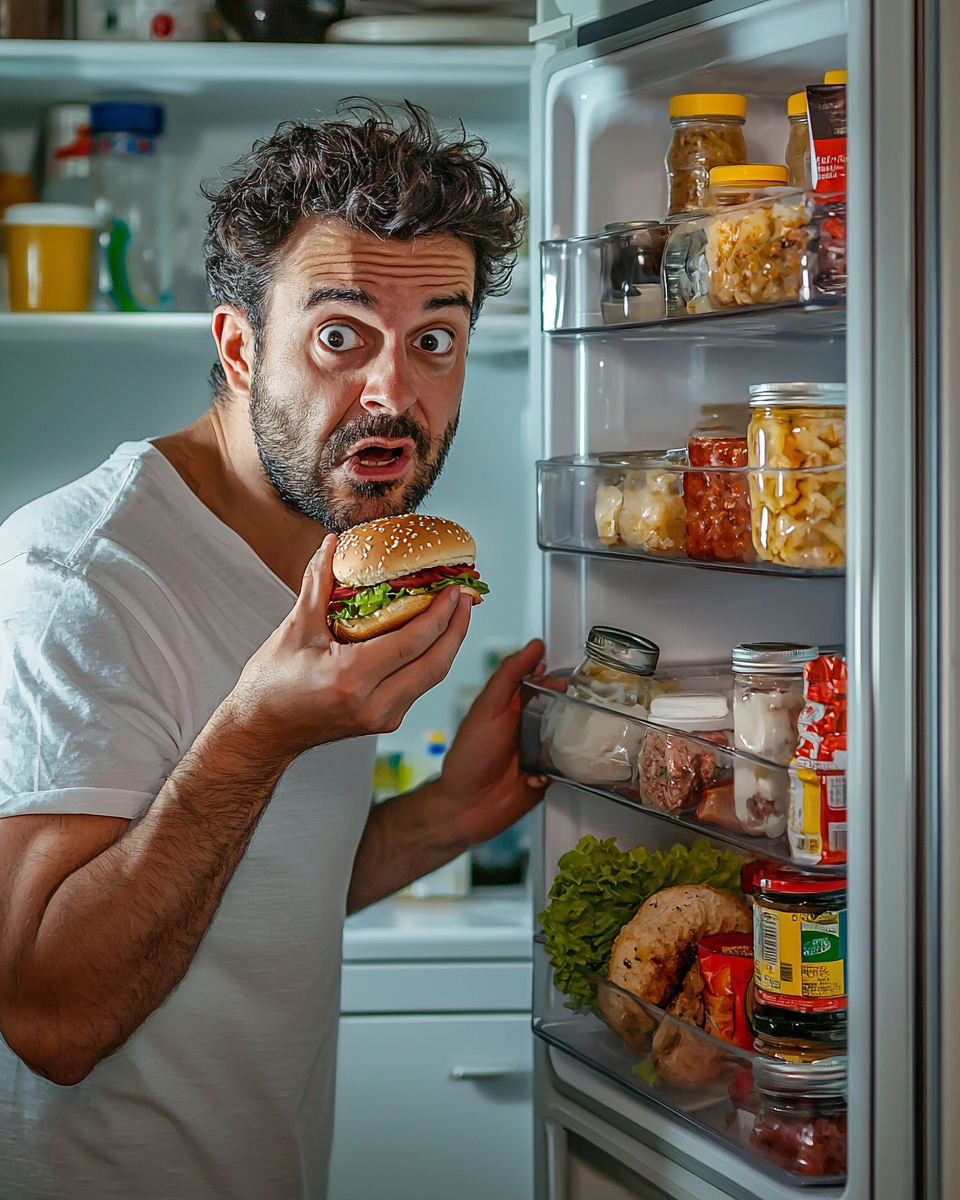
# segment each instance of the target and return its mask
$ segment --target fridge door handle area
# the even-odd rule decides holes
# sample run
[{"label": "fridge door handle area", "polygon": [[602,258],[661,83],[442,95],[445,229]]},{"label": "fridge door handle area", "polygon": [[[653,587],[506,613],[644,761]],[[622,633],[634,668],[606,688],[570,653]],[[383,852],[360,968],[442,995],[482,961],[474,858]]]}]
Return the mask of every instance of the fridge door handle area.
[{"label": "fridge door handle area", "polygon": [[529,1065],[520,1064],[512,1065],[456,1066],[451,1069],[449,1076],[451,1080],[487,1080],[503,1078],[509,1076],[530,1074],[532,1069]]}]

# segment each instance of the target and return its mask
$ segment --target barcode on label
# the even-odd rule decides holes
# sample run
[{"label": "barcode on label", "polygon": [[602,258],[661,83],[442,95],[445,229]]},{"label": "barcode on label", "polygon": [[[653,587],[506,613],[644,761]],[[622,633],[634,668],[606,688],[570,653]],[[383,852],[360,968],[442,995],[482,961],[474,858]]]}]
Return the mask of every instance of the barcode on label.
[{"label": "barcode on label", "polygon": [[760,930],[761,936],[761,954],[764,961],[772,965],[779,961],[779,926],[775,916],[769,917],[764,913],[761,920]]},{"label": "barcode on label", "polygon": [[833,851],[846,851],[847,847],[847,823],[834,823],[829,826],[829,848]]},{"label": "barcode on label", "polygon": [[781,982],[784,983],[793,983],[793,964],[789,962],[780,962],[779,967]]}]

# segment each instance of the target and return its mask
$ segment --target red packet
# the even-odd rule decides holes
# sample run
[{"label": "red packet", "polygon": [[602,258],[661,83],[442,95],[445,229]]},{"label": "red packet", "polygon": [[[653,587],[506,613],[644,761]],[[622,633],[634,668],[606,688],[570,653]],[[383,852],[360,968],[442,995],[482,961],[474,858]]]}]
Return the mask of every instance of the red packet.
[{"label": "red packet", "polygon": [[845,196],[847,184],[847,141],[846,86],[842,84],[823,84],[807,86],[807,112],[812,152],[811,159],[814,192],[821,196]]},{"label": "red packet", "polygon": [[752,934],[730,933],[705,937],[698,945],[699,968],[704,982],[703,998],[706,1017],[704,1030],[722,1040],[745,1049],[753,1049],[754,1035],[747,1022],[745,1012],[745,991],[754,971],[754,953]]}]

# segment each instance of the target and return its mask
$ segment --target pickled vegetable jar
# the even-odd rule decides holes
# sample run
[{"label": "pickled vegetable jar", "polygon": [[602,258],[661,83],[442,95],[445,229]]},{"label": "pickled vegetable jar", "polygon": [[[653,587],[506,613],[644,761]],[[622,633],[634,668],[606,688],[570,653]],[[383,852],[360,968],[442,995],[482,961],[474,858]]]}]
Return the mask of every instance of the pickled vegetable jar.
[{"label": "pickled vegetable jar", "polygon": [[709,206],[710,172],[715,166],[747,163],[747,151],[742,129],[747,109],[747,98],[741,95],[700,93],[673,96],[670,101],[670,120],[674,133],[665,161],[668,189],[668,215],[703,210]]},{"label": "pickled vegetable jar", "polygon": [[711,466],[725,468],[745,468],[705,472],[686,471],[683,478],[683,494],[686,511],[686,534],[684,549],[688,557],[707,561],[754,562],[756,557],[751,535],[750,496],[746,470],[748,463],[747,440],[744,431],[729,429],[695,430],[688,443],[689,466]]},{"label": "pickled vegetable jar", "polygon": [[744,831],[755,836],[779,837],[786,832],[789,805],[789,777],[786,770],[799,741],[798,720],[804,704],[803,685],[803,664],[818,657],[818,647],[791,643],[746,643],[734,648],[732,658],[734,677],[734,747],[785,769],[769,768],[740,758],[735,762],[734,787],[736,816]]},{"label": "pickled vegetable jar", "polygon": [[686,513],[683,496],[682,473],[675,468],[686,464],[685,450],[669,450],[620,455],[599,455],[599,461],[610,468],[596,490],[595,519],[599,538],[607,547],[625,546],[633,550],[660,557],[678,556],[682,553],[686,529]]},{"label": "pickled vegetable jar", "polygon": [[807,102],[806,91],[790,95],[787,104],[787,111],[790,129],[785,155],[789,185],[806,190],[812,188],[811,155],[809,129],[807,119]]},{"label": "pickled vegetable jar", "polygon": [[713,168],[711,172],[711,211],[676,223],[664,253],[664,283],[667,315],[695,314],[738,307],[792,302],[813,294],[814,264],[809,252],[810,220],[814,207],[802,191],[788,188],[786,166],[754,164]]},{"label": "pickled vegetable jar", "polygon": [[752,416],[747,436],[750,471],[752,541],[760,559],[789,567],[819,570],[845,567],[846,522],[845,493],[845,424],[846,388],[844,384],[787,383],[757,385],[750,387]]},{"label": "pickled vegetable jar", "polygon": [[838,1056],[811,1063],[798,1063],[759,1059],[754,1066],[754,1084],[760,1103],[749,1141],[766,1159],[787,1170],[809,1177],[839,1176],[847,1173],[847,1065],[845,1057]]}]

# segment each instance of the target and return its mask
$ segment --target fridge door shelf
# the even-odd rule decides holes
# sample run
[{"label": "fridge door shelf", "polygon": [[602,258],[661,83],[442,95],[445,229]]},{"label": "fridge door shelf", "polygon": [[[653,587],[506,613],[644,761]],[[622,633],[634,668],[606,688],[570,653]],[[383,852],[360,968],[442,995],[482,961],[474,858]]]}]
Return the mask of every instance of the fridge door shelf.
[{"label": "fridge door shelf", "polygon": [[[753,1071],[760,1054],[720,1040],[620,988],[597,973],[584,969],[583,973],[597,989],[597,1001],[576,1011],[561,1005],[560,994],[553,986],[543,934],[535,937],[538,974],[542,984],[536,990],[533,1030],[537,1036],[620,1085],[637,1097],[720,1144],[782,1184],[800,1188],[842,1185],[844,1174],[813,1174],[826,1162],[828,1169],[843,1169],[846,1155],[845,1125],[833,1128],[820,1145],[801,1142],[801,1153],[811,1156],[802,1168],[793,1170],[768,1157],[762,1146],[762,1129],[756,1125]],[[750,1140],[761,1139],[761,1146]]]},{"label": "fridge door shelf", "polygon": [[[566,673],[526,679],[522,687],[520,769],[567,783],[711,839],[731,845],[753,856],[790,863],[809,873],[846,875],[846,861],[815,865],[793,859],[786,830],[792,785],[788,768],[696,734],[668,728],[621,709],[584,700],[566,694]],[[730,696],[729,676],[717,668],[664,668],[656,677],[675,679],[684,692],[718,691]]]},{"label": "fridge door shelf", "polygon": [[[558,457],[538,462],[538,544],[542,550],[653,562],[706,569],[799,578],[845,575],[845,465],[796,469],[704,466],[691,467],[681,460],[682,451],[669,451],[669,461],[647,452]],[[810,514],[807,493],[814,492],[821,508]]]}]

